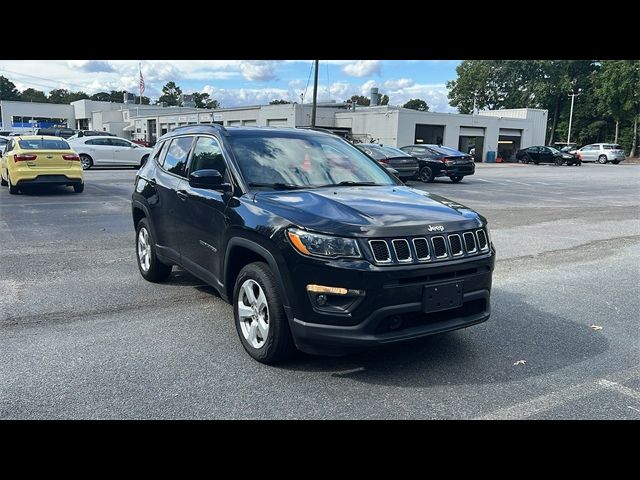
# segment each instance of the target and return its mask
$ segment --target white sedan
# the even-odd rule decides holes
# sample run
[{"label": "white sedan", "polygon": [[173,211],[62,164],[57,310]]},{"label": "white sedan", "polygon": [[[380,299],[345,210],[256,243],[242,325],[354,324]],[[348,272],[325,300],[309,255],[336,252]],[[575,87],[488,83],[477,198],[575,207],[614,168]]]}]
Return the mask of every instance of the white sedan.
[{"label": "white sedan", "polygon": [[75,138],[68,141],[72,148],[80,157],[82,168],[86,170],[94,166],[133,166],[140,167],[145,163],[152,149],[138,145],[126,139],[112,136],[90,136],[86,137]]}]

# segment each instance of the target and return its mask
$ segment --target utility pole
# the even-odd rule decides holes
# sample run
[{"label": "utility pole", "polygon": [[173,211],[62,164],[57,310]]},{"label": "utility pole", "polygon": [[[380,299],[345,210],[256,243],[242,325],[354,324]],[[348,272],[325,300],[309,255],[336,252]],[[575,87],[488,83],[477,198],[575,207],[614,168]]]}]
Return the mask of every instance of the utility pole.
[{"label": "utility pole", "polygon": [[316,119],[317,97],[318,73],[319,60],[315,60],[314,71],[314,81],[313,98],[311,118],[311,126],[314,127],[316,126]]},{"label": "utility pole", "polygon": [[570,141],[571,134],[572,118],[573,113],[574,101],[575,97],[580,95],[581,89],[578,89],[578,93],[573,92],[569,95],[567,96],[571,97],[570,117],[569,122],[568,131],[567,142],[567,146],[569,145]]}]

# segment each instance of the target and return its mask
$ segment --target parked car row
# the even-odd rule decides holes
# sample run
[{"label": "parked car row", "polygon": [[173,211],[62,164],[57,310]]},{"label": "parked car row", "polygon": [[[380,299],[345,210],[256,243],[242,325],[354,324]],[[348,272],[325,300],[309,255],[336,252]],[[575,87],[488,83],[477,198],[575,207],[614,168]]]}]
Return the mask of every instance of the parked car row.
[{"label": "parked car row", "polygon": [[128,166],[139,167],[144,165],[152,149],[143,147],[124,138],[112,136],[84,136],[82,137],[70,138],[68,141],[74,150],[79,154],[82,168],[86,170],[94,166]]},{"label": "parked car row", "polygon": [[563,152],[551,146],[532,146],[519,150],[516,154],[516,159],[521,162],[527,164],[532,163],[536,164],[545,163],[552,163],[558,165],[562,165],[564,164],[581,166],[581,161],[579,157],[573,154],[567,152]]},{"label": "parked car row", "polygon": [[557,165],[581,165],[582,162],[597,162],[601,164],[611,163],[618,164],[625,159],[625,153],[621,146],[617,144],[607,143],[598,143],[584,146],[578,149],[571,145],[568,145],[559,150],[551,146],[532,146],[519,150],[516,154],[516,159],[524,163],[553,163]]}]

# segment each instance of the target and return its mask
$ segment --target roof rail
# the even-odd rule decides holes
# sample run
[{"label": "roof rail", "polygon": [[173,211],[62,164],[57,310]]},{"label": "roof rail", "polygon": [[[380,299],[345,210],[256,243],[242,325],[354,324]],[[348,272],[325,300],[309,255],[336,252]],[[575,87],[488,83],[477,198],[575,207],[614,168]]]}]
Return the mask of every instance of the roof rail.
[{"label": "roof rail", "polygon": [[173,132],[179,130],[191,128],[208,127],[212,128],[216,130],[223,135],[227,136],[229,135],[227,130],[224,126],[217,124],[191,124],[193,125],[189,125],[179,126],[174,128],[170,131]]}]

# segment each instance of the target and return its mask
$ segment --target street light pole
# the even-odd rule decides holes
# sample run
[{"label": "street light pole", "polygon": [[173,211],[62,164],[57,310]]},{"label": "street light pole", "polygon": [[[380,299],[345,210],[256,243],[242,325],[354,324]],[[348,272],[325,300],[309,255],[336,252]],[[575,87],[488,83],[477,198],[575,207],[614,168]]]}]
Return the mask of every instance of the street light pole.
[{"label": "street light pole", "polygon": [[316,120],[317,98],[318,72],[319,60],[315,60],[314,75],[314,82],[313,97],[311,117],[311,126],[314,127],[316,126]]},{"label": "street light pole", "polygon": [[571,133],[572,119],[573,112],[574,102],[575,97],[580,95],[581,89],[578,89],[578,93],[577,94],[572,91],[572,94],[568,95],[571,99],[570,116],[568,129],[567,146],[569,146]]}]

